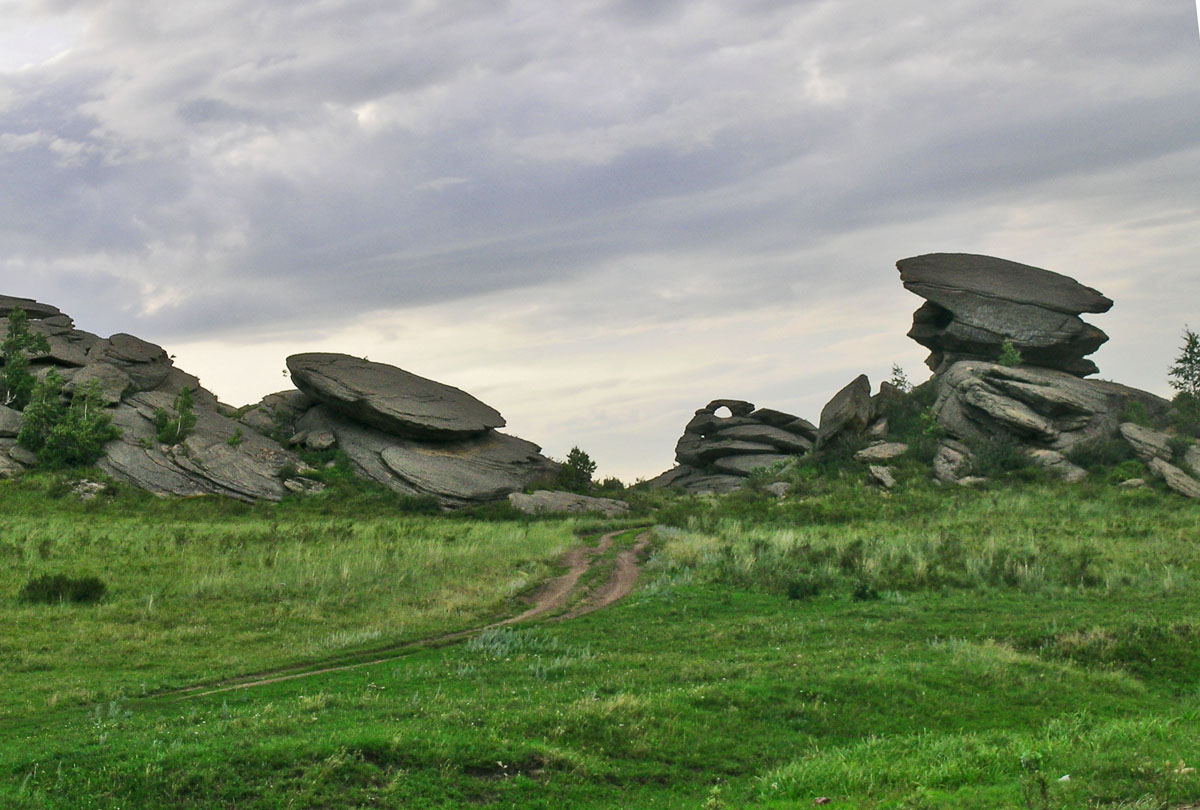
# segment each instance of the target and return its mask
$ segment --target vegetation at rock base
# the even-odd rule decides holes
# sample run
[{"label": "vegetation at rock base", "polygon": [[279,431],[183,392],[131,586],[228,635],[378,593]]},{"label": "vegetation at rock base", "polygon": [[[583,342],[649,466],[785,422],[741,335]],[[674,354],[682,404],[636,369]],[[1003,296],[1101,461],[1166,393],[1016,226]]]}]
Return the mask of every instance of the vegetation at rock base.
[{"label": "vegetation at rock base", "polygon": [[42,463],[52,467],[86,466],[95,463],[103,454],[103,444],[121,435],[105,407],[98,381],[93,380],[74,391],[69,406],[62,405],[62,377],[52,368],[35,386],[23,414],[18,440],[21,445],[36,452]]},{"label": "vegetation at rock base", "polygon": [[575,446],[570,450],[564,463],[560,466],[556,479],[557,486],[568,491],[584,492],[592,485],[592,477],[596,471],[597,465],[586,452]]},{"label": "vegetation at rock base", "polygon": [[1002,344],[1000,354],[997,361],[1000,365],[1007,367],[1016,367],[1022,365],[1024,361],[1022,354],[1014,345],[1011,341],[1006,340]]},{"label": "vegetation at rock base", "polygon": [[[798,807],[827,795],[835,806],[866,808],[1178,808],[1200,800],[1200,691],[1200,619],[1193,593],[1200,566],[1200,510],[1161,489],[1121,490],[1092,479],[1078,485],[1013,479],[976,489],[936,488],[909,458],[894,463],[900,483],[891,496],[862,485],[860,467],[792,470],[794,493],[782,499],[752,490],[715,498],[632,491],[658,525],[637,591],[606,611],[569,621],[520,626],[385,654],[373,652],[517,613],[566,550],[592,538],[603,524],[576,520],[411,514],[387,493],[368,488],[344,501],[317,496],[258,506],[212,498],[160,500],[120,485],[83,504],[55,477],[36,474],[0,486],[0,621],[6,670],[0,701],[0,806],[15,808],[542,807]],[[356,667],[217,694],[162,694],[162,690],[295,664],[358,663]],[[19,600],[26,583],[65,572],[89,571],[108,587],[98,604]]]},{"label": "vegetation at rock base", "polygon": [[26,312],[19,305],[9,313],[6,334],[0,346],[0,356],[3,360],[3,368],[0,372],[0,392],[3,396],[2,404],[20,411],[25,408],[33,391],[36,381],[29,369],[29,352],[50,352],[46,336],[30,331]]}]

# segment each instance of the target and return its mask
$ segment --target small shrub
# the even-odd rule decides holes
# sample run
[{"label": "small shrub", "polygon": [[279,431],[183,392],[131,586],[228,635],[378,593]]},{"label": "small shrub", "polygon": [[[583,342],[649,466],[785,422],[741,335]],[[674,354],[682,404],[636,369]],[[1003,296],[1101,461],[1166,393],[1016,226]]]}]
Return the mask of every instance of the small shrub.
[{"label": "small shrub", "polygon": [[1016,367],[1022,365],[1024,360],[1020,352],[1011,341],[1006,340],[1002,344],[1000,354],[997,361],[1000,365],[1007,367]]},{"label": "small shrub", "polygon": [[1200,439],[1200,396],[1186,392],[1179,392],[1173,400],[1173,407],[1171,413],[1171,423],[1179,433]]},{"label": "small shrub", "polygon": [[235,448],[241,445],[244,440],[244,436],[240,427],[235,429],[234,433],[226,440],[227,445]]},{"label": "small shrub", "polygon": [[1024,472],[1032,468],[1032,463],[1022,444],[1010,435],[999,435],[983,441],[974,443],[970,448],[974,456],[972,467],[973,474],[986,477],[996,477],[1011,473]]},{"label": "small shrub", "polygon": [[285,480],[297,477],[299,470],[297,466],[294,462],[288,461],[279,468],[277,475],[278,478]]},{"label": "small shrub", "polygon": [[820,583],[815,577],[810,574],[800,576],[792,579],[787,582],[785,587],[787,598],[791,600],[803,600],[815,597],[820,594]]},{"label": "small shrub", "polygon": [[172,445],[179,444],[189,435],[196,425],[197,419],[194,409],[194,401],[190,388],[184,387],[177,395],[173,403],[174,417],[162,408],[157,409],[154,416],[154,423],[157,430],[157,437],[160,443]]},{"label": "small shrub", "polygon": [[84,603],[94,603],[102,599],[107,590],[105,583],[97,577],[91,576],[75,578],[60,574],[46,574],[27,581],[18,595],[20,602],[50,604],[61,602]]},{"label": "small shrub", "polygon": [[912,384],[905,373],[903,368],[897,364],[892,364],[891,375],[888,382],[893,386],[902,392],[907,393],[911,392],[913,388]]},{"label": "small shrub", "polygon": [[874,601],[881,598],[879,593],[872,583],[868,580],[864,578],[860,578],[855,583],[851,595],[853,600],[858,601]]},{"label": "small shrub", "polygon": [[1183,461],[1186,453],[1195,443],[1191,437],[1177,435],[1169,437],[1168,442],[1169,447],[1172,454],[1172,459],[1174,463],[1178,464]]},{"label": "small shrub", "polygon": [[565,462],[560,466],[556,480],[557,485],[563,489],[570,491],[582,492],[587,490],[590,486],[597,466],[587,453],[576,446],[571,449]]},{"label": "small shrub", "polygon": [[1073,463],[1089,471],[1097,471],[1115,467],[1134,457],[1130,445],[1122,439],[1114,437],[1094,439],[1080,443],[1071,448],[1066,454],[1067,459]]},{"label": "small shrub", "polygon": [[1143,402],[1135,399],[1130,399],[1127,402],[1120,416],[1120,421],[1124,423],[1127,422],[1139,425],[1145,427],[1151,427],[1151,419]]},{"label": "small shrub", "polygon": [[1184,343],[1180,350],[1180,354],[1168,371],[1169,383],[1177,392],[1190,394],[1193,398],[1200,396],[1200,335],[1186,327],[1183,333]]}]

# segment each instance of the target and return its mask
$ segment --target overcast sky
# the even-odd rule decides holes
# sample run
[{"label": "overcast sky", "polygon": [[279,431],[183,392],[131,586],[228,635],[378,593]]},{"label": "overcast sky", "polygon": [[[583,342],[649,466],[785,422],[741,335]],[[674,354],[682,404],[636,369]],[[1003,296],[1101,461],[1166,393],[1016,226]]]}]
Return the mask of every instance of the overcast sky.
[{"label": "overcast sky", "polygon": [[935,250],[989,253],[1066,273],[1114,298],[1113,311],[1089,318],[1112,338],[1095,356],[1103,376],[1166,394],[1165,375],[1185,323],[1200,328],[1200,35],[1192,0],[1044,0],[1025,4],[983,0],[719,0],[305,1],[0,0],[0,291],[57,304],[89,332],[130,332],[162,345],[227,403],[243,404],[290,385],[281,373],[287,354],[318,349],[363,355],[466,389],[503,412],[512,430],[561,458],[576,443],[598,460],[601,474],[646,478],[671,466],[674,442],[693,410],[718,397],[736,397],[815,419],[828,396],[862,371],[876,383],[898,362],[919,382],[925,351],[904,337],[920,300],[901,289],[894,262]]}]

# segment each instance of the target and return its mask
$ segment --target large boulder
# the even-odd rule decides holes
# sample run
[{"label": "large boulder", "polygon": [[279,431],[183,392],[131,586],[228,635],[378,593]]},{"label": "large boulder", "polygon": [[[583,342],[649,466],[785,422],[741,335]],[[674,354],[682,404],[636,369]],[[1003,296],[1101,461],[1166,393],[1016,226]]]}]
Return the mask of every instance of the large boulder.
[{"label": "large boulder", "polygon": [[261,401],[247,410],[238,418],[242,423],[262,434],[279,439],[290,437],[296,433],[295,426],[297,421],[305,412],[316,404],[314,400],[299,390],[289,389],[264,396]]},{"label": "large boulder", "polygon": [[910,337],[932,351],[927,363],[937,374],[961,359],[997,359],[1006,341],[1019,350],[1025,363],[1062,370],[1080,377],[1097,372],[1097,367],[1086,358],[1108,339],[1104,332],[1078,318],[1081,313],[1105,313],[1114,303],[1097,291],[1061,274],[998,258],[973,254],[937,253],[902,259],[897,264],[904,287],[928,301],[915,314]]},{"label": "large boulder", "polygon": [[19,434],[22,418],[21,413],[4,405],[0,405],[0,438],[14,438]]},{"label": "large boulder", "polygon": [[0,317],[6,318],[15,309],[19,307],[24,311],[30,320],[38,320],[62,315],[61,310],[49,304],[44,304],[32,299],[4,295],[0,295]]},{"label": "large boulder", "polygon": [[1084,441],[1114,437],[1117,433],[1122,414],[1134,401],[1154,415],[1164,415],[1170,403],[1149,393],[1105,381],[1081,379],[1067,372],[1035,367],[1008,367],[995,363],[971,360],[957,362],[935,379],[937,398],[932,409],[938,421],[950,436],[971,443],[1007,436],[1029,446],[1065,451]]},{"label": "large boulder", "polygon": [[398,436],[421,439],[454,440],[478,436],[506,424],[500,413],[460,389],[424,378],[395,367],[342,354],[310,353],[287,357],[287,366],[297,387],[313,399],[357,421]]},{"label": "large boulder", "polygon": [[116,478],[157,494],[185,495],[218,494],[242,500],[279,500],[290,488],[282,476],[286,470],[300,465],[298,457],[280,448],[278,444],[252,432],[239,431],[240,424],[210,409],[196,408],[196,427],[180,444],[172,446],[159,443],[153,420],[157,409],[171,410],[174,396],[166,392],[134,393],[113,411],[113,422],[122,432],[121,437],[105,444],[105,453],[96,466]]},{"label": "large boulder", "polygon": [[577,514],[598,513],[609,518],[621,516],[629,511],[629,503],[614,499],[592,497],[569,492],[540,490],[530,493],[515,492],[508,495],[508,500],[516,511],[527,514]]},{"label": "large boulder", "polygon": [[836,394],[822,409],[816,445],[819,449],[837,437],[845,433],[858,434],[866,430],[872,422],[874,410],[869,379],[866,375],[860,375]]},{"label": "large boulder", "polygon": [[385,485],[402,494],[434,496],[444,506],[455,507],[499,499],[555,472],[557,465],[542,455],[538,446],[530,442],[493,431],[452,441],[429,441],[399,436],[356,421],[327,405],[318,405],[307,411],[296,423],[297,431],[311,435],[332,434],[358,474]]},{"label": "large boulder", "polygon": [[162,347],[128,334],[118,333],[105,340],[100,340],[89,348],[86,358],[87,363],[106,362],[119,368],[128,375],[138,391],[151,391],[166,381],[173,366],[173,362]]}]

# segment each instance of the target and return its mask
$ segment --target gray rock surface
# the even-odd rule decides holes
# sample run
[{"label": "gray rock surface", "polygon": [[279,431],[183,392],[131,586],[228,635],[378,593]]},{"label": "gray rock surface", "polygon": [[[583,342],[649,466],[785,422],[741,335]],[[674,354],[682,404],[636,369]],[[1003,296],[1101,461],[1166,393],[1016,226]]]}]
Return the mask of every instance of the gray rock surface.
[{"label": "gray rock surface", "polygon": [[111,406],[119,403],[125,395],[135,390],[135,385],[130,377],[120,368],[105,362],[95,362],[78,369],[63,386],[63,391],[68,394],[72,394],[77,390],[83,389],[94,381],[98,386],[105,403]]},{"label": "gray rock surface", "polygon": [[16,461],[10,456],[10,452],[16,445],[15,440],[10,438],[0,438],[0,479],[7,479],[15,477],[21,474],[24,470],[24,466]]},{"label": "gray rock surface", "polygon": [[778,498],[783,498],[791,491],[792,486],[789,482],[774,482],[769,484],[764,487],[764,491]]},{"label": "gray rock surface", "polygon": [[748,416],[755,410],[755,406],[751,402],[733,399],[718,399],[710,402],[701,412],[713,413],[722,408],[728,409],[732,417],[743,417]]},{"label": "gray rock surface", "polygon": [[1200,476],[1200,445],[1193,444],[1186,452],[1184,458],[1184,466],[1194,475]]},{"label": "gray rock surface", "polygon": [[438,442],[401,437],[355,421],[326,405],[318,405],[307,411],[297,423],[297,429],[312,434],[328,432],[336,437],[337,445],[347,456],[358,474],[385,485],[402,494],[434,496],[445,506],[453,507],[503,498],[540,478],[553,474],[557,466],[542,455],[536,444],[492,431],[479,436],[447,442]]},{"label": "gray rock surface", "polygon": [[1112,305],[1112,300],[1066,276],[1046,270],[990,256],[940,253],[903,259],[897,263],[905,287],[928,301],[915,314],[910,337],[933,351],[926,363],[937,373],[961,359],[998,359],[1003,342],[1010,341],[1021,353],[1026,364],[1059,369],[1080,376],[1097,372],[1094,362],[1084,359],[1108,339],[1105,333],[1077,317],[1081,314],[1106,312]]},{"label": "gray rock surface", "polygon": [[759,408],[749,415],[750,419],[755,422],[783,429],[789,432],[806,439],[810,442],[815,442],[818,430],[816,426],[804,419],[781,411],[767,408]]},{"label": "gray rock surface", "polygon": [[1168,461],[1172,458],[1172,450],[1170,446],[1170,438],[1167,434],[1133,423],[1122,423],[1119,427],[1120,434],[1130,446],[1136,456],[1144,462],[1148,462],[1155,458]]},{"label": "gray rock surface", "polygon": [[813,442],[781,428],[760,424],[750,424],[723,429],[714,434],[716,438],[739,440],[770,446],[778,450],[791,454],[804,453],[813,448]]},{"label": "gray rock surface", "polygon": [[30,320],[42,319],[62,315],[61,311],[56,307],[38,302],[32,299],[0,295],[0,317],[7,317],[15,308],[20,307],[28,316]]},{"label": "gray rock surface", "polygon": [[870,384],[866,375],[860,375],[836,394],[822,409],[816,447],[821,447],[844,433],[858,434],[866,430],[871,423],[874,415]]},{"label": "gray rock surface", "polygon": [[933,467],[935,478],[939,483],[954,483],[969,474],[973,461],[972,455],[967,447],[959,442],[947,439],[940,443],[933,461]]},{"label": "gray rock surface", "polygon": [[614,499],[593,497],[567,492],[539,490],[532,493],[513,492],[508,495],[508,499],[515,510],[527,514],[576,514],[599,513],[606,517],[617,517],[629,512],[629,503]]},{"label": "gray rock surface", "polygon": [[651,488],[674,488],[689,494],[722,494],[734,491],[742,487],[746,481],[744,477],[725,474],[714,474],[686,465],[680,465],[663,473],[647,482]]},{"label": "gray rock surface", "polygon": [[118,367],[130,377],[139,391],[152,391],[166,380],[173,364],[165,351],[161,347],[131,335],[119,333],[96,343],[88,350],[86,359],[87,363],[106,362]]},{"label": "gray rock surface", "polygon": [[1057,451],[1041,448],[1036,448],[1030,451],[1030,459],[1036,465],[1058,476],[1063,480],[1069,483],[1075,483],[1087,477],[1087,471],[1072,463]]},{"label": "gray rock surface", "polygon": [[497,411],[459,389],[418,376],[395,367],[340,354],[310,353],[287,357],[287,366],[297,387],[309,396],[355,420],[395,435],[419,439],[452,440],[481,435],[492,429],[504,426],[505,421]]},{"label": "gray rock surface", "polygon": [[897,442],[884,442],[871,445],[857,452],[854,456],[855,460],[864,463],[872,463],[891,460],[900,456],[907,452],[909,448],[908,444]]},{"label": "gray rock surface", "polygon": [[1200,481],[1188,475],[1182,470],[1158,457],[1152,457],[1148,462],[1148,466],[1153,473],[1163,479],[1171,490],[1186,497],[1194,499],[1200,499]]},{"label": "gray rock surface", "polygon": [[315,401],[299,390],[290,389],[267,395],[240,416],[239,421],[262,434],[269,436],[280,436],[293,435],[296,431],[296,422],[309,409],[315,405]]},{"label": "gray rock surface", "polygon": [[158,443],[153,418],[156,408],[171,409],[174,397],[167,392],[145,392],[132,395],[113,411],[113,420],[123,435],[105,445],[106,454],[97,465],[113,477],[154,493],[180,495],[218,494],[248,501],[260,499],[278,500],[286,491],[280,474],[287,464],[298,465],[299,459],[266,438],[244,431],[241,443],[233,447],[228,441],[239,428],[238,422],[206,409],[196,409],[196,428],[180,445],[168,446]]},{"label": "gray rock surface", "polygon": [[21,413],[6,406],[0,404],[0,438],[12,438],[17,436],[19,432],[22,418]]},{"label": "gray rock surface", "polygon": [[743,476],[748,476],[756,470],[763,470],[794,461],[796,456],[776,454],[755,454],[745,455],[729,456],[717,459],[712,465],[714,472]]},{"label": "gray rock surface", "polygon": [[1168,403],[1147,393],[1103,381],[1081,379],[1068,373],[1051,369],[1028,367],[1010,368],[989,362],[971,360],[956,363],[935,379],[937,398],[932,410],[939,423],[951,437],[974,443],[1008,435],[1032,447],[1042,447],[1063,452],[1084,441],[1115,436],[1123,413],[1132,401],[1148,404],[1157,412],[1165,412]]},{"label": "gray rock surface", "polygon": [[896,483],[893,473],[888,467],[880,465],[870,465],[868,469],[871,477],[874,481],[885,489],[889,490],[895,487]]}]

